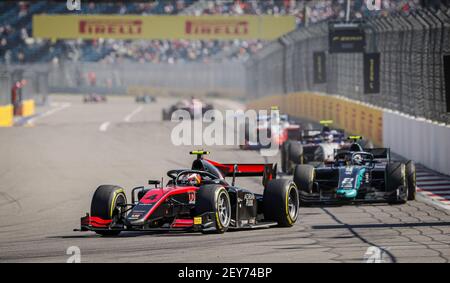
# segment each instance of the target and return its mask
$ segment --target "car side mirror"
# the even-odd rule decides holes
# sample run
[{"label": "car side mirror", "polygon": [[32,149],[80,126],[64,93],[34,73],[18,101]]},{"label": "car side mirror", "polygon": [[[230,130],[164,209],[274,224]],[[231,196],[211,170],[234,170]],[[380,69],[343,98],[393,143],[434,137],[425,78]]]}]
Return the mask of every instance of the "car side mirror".
[{"label": "car side mirror", "polygon": [[155,187],[158,187],[161,183],[161,181],[159,180],[149,180],[148,183],[150,185],[155,185]]}]

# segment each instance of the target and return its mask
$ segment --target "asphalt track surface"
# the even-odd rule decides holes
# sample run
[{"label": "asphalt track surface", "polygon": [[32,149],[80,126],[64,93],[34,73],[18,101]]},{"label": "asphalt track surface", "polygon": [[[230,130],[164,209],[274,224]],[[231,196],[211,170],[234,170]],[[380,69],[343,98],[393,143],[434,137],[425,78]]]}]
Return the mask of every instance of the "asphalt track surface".
[{"label": "asphalt track surface", "polygon": [[[382,248],[382,260],[386,262],[448,262],[450,258],[450,213],[425,203],[416,201],[401,206],[371,205],[301,208],[300,219],[294,227],[228,232],[222,235],[203,235],[199,233],[124,233],[114,238],[102,238],[90,232],[81,233],[71,231],[79,226],[79,220],[89,208],[92,195],[98,184],[117,184],[127,189],[144,184],[151,178],[161,178],[169,169],[189,167],[193,159],[186,152],[199,147],[174,147],[169,136],[174,124],[161,121],[161,110],[175,99],[161,99],[155,104],[137,105],[132,98],[111,98],[107,104],[84,105],[79,97],[59,96],[52,97],[53,105],[39,111],[53,111],[48,114],[32,120],[28,125],[0,130],[0,262],[66,262],[69,256],[65,251],[72,246],[80,247],[82,262],[306,262],[362,262],[369,247]],[[211,159],[226,162],[263,162],[261,156],[255,151],[241,151],[233,147],[214,147],[207,148],[212,151]],[[239,179],[239,185],[261,193],[260,179]],[[232,103],[221,100],[217,107],[235,107]]]}]

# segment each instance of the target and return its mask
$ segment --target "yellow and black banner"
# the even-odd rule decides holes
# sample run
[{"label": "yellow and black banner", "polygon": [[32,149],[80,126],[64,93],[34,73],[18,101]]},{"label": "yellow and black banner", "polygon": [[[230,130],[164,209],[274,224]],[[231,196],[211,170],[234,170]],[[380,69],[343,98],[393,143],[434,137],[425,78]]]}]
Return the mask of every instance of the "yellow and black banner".
[{"label": "yellow and black banner", "polygon": [[450,55],[444,55],[443,58],[444,64],[444,68],[445,86],[445,92],[446,100],[447,112],[450,112]]},{"label": "yellow and black banner", "polygon": [[179,39],[206,40],[256,39],[267,40],[274,40],[294,30],[296,26],[295,18],[291,16],[135,16],[89,15],[34,15],[33,20],[33,37],[38,38],[61,39],[93,39],[100,38],[123,39],[160,39],[175,40]]},{"label": "yellow and black banner", "polygon": [[380,93],[380,53],[365,53],[364,56],[364,94],[376,94]]},{"label": "yellow and black banner", "polygon": [[314,83],[317,84],[322,84],[327,82],[326,65],[326,53],[324,52],[314,52],[313,55],[313,59],[314,65],[313,63],[314,68],[313,73],[314,71]]}]

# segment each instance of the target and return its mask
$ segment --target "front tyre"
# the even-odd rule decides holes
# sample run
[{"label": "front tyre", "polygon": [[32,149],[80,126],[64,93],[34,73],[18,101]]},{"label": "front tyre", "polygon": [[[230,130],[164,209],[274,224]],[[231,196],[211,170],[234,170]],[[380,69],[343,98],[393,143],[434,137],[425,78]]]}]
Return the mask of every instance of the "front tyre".
[{"label": "front tyre", "polygon": [[417,185],[416,180],[416,167],[414,162],[409,160],[406,164],[406,174],[408,190],[408,201],[412,201],[416,199],[416,189]]},{"label": "front tyre", "polygon": [[294,174],[294,179],[293,177],[294,182],[299,190],[305,193],[312,194],[313,192],[314,177],[315,169],[313,166],[309,165],[298,165],[295,167]]},{"label": "front tyre", "polygon": [[197,192],[196,200],[195,215],[199,216],[205,213],[213,213],[214,217],[215,227],[215,231],[201,231],[204,233],[214,233],[221,234],[227,231],[229,227],[231,220],[231,204],[229,195],[227,191],[223,186],[217,185],[206,185],[201,187]]},{"label": "front tyre", "polygon": [[293,162],[295,165],[302,164],[304,163],[303,156],[303,145],[298,142],[291,142],[288,149],[289,151],[289,160]]},{"label": "front tyre", "polygon": [[[103,185],[98,187],[94,194],[91,204],[91,217],[98,217],[104,220],[110,220],[114,223],[121,219],[122,213],[122,208],[127,202],[126,196],[124,190],[117,186],[107,185]],[[105,236],[115,236],[121,233],[119,230],[105,230],[103,231],[94,231],[98,234]]]},{"label": "front tyre", "polygon": [[386,191],[391,194],[391,199],[388,203],[395,204],[403,204],[407,202],[408,198],[408,190],[406,178],[406,167],[404,163],[398,162],[389,163],[386,168],[386,180],[387,182],[386,187]]},{"label": "front tyre", "polygon": [[265,220],[277,222],[280,227],[292,227],[297,220],[299,212],[299,197],[296,185],[291,181],[287,179],[277,179],[269,181],[267,187],[264,191],[263,199],[264,215]]}]

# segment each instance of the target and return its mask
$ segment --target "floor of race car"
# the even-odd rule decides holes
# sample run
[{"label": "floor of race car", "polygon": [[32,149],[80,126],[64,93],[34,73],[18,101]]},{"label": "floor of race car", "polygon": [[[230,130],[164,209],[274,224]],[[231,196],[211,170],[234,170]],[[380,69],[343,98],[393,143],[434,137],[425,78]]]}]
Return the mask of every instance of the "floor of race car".
[{"label": "floor of race car", "polygon": [[[21,126],[0,130],[1,156],[0,173],[0,262],[64,262],[69,259],[68,251],[79,248],[82,262],[315,262],[362,262],[371,258],[374,250],[378,251],[382,262],[448,262],[450,258],[450,212],[417,200],[404,205],[391,206],[386,204],[312,207],[301,208],[299,221],[291,228],[276,228],[252,230],[230,231],[222,235],[204,235],[197,233],[126,232],[115,238],[102,238],[91,232],[72,232],[89,208],[93,192],[98,184],[117,184],[129,188],[145,183],[149,179],[160,178],[169,169],[188,167],[193,159],[186,153],[196,147],[172,147],[170,137],[174,125],[169,122],[161,123],[161,109],[176,100],[160,99],[154,104],[137,105],[132,98],[109,98],[106,104],[83,104],[82,96],[51,97],[54,104],[37,111],[52,111]],[[263,162],[262,158],[255,151],[242,151],[232,147],[214,146],[206,148],[212,151],[211,159],[227,162]],[[237,180],[239,185],[261,194],[260,179]],[[215,105],[228,108],[235,104],[221,100]],[[129,117],[138,107],[144,107],[135,116]],[[274,157],[270,161],[278,161],[280,157]]]}]

